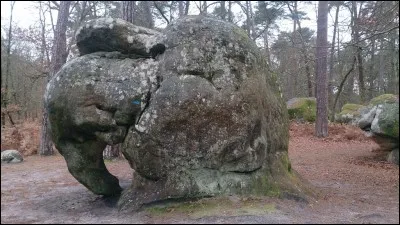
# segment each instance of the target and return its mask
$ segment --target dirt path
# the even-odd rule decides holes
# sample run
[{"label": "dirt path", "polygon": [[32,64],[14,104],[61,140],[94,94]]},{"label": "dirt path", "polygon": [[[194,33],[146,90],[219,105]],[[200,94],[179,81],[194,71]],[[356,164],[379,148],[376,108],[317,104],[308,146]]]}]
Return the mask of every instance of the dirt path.
[{"label": "dirt path", "polygon": [[[93,194],[75,180],[69,173],[65,162],[61,156],[41,157],[35,156],[25,157],[25,162],[18,164],[1,164],[1,223],[395,223],[399,224],[399,167],[385,162],[383,157],[376,152],[377,145],[370,141],[363,140],[359,141],[349,140],[345,136],[322,140],[314,138],[301,127],[295,127],[291,132],[289,155],[294,169],[313,184],[320,193],[320,199],[316,202],[305,203],[293,200],[271,198],[243,199],[236,197],[207,199],[181,206],[173,206],[157,210],[151,210],[145,209],[136,213],[126,213],[118,212],[114,205],[113,200],[105,200]],[[105,163],[110,171],[119,178],[122,186],[126,187],[130,184],[131,169],[125,160]]]}]

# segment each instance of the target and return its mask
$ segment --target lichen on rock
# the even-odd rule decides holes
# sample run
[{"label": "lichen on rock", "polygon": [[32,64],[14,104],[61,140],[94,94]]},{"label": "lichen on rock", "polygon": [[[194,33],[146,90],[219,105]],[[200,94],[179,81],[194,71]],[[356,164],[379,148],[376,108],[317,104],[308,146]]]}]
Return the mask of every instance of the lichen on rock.
[{"label": "lichen on rock", "polygon": [[113,19],[105,19],[90,22],[79,31],[77,41],[82,55],[68,63],[52,78],[46,92],[46,101],[54,142],[66,160],[70,173],[95,194],[108,195],[120,194],[121,190],[117,178],[110,174],[105,167],[101,153],[107,144],[122,143],[122,152],[134,171],[132,185],[122,193],[119,202],[120,208],[137,208],[149,202],[173,198],[189,198],[231,194],[254,195],[279,195],[289,193],[306,197],[308,188],[294,174],[287,157],[288,145],[288,115],[275,76],[269,74],[265,60],[257,47],[240,28],[232,24],[212,18],[200,16],[189,16],[172,23],[161,33],[132,25],[126,22]]}]

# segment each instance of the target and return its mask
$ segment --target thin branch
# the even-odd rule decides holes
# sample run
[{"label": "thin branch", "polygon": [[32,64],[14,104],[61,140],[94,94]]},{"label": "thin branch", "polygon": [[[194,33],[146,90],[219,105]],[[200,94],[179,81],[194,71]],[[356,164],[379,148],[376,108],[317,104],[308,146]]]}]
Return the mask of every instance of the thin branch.
[{"label": "thin branch", "polygon": [[157,1],[153,1],[153,3],[156,8],[164,19],[166,20],[167,24],[169,24],[170,23],[168,19],[164,14],[163,12],[159,7],[156,2]]}]

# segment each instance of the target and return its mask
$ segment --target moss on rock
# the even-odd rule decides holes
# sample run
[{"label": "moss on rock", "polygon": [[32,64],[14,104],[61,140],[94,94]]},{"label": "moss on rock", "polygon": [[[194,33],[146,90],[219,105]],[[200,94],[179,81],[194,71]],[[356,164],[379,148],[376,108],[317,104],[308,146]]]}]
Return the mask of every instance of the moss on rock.
[{"label": "moss on rock", "polygon": [[358,104],[354,104],[348,103],[343,106],[341,111],[340,113],[335,115],[335,122],[344,123],[348,123],[355,119],[356,117],[360,116],[360,109],[361,109],[365,106]]},{"label": "moss on rock", "polygon": [[287,104],[288,111],[289,115],[289,119],[304,120],[310,122],[314,122],[316,118],[316,99],[314,98],[294,98],[290,100],[289,100]]},{"label": "moss on rock", "polygon": [[372,99],[369,103],[369,105],[373,105],[374,106],[379,104],[388,103],[390,104],[395,103],[399,101],[397,95],[389,94],[385,94],[378,96]]}]

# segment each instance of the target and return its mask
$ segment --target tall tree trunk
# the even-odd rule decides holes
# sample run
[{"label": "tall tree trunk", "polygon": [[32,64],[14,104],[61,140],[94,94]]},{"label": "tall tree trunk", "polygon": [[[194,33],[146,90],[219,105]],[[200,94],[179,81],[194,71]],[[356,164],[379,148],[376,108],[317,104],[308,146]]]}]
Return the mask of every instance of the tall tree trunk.
[{"label": "tall tree trunk", "polygon": [[[293,10],[292,8],[290,4],[291,3],[286,3],[293,17],[293,23],[294,21],[293,28],[293,38],[295,37],[296,29],[296,25],[297,23],[301,45],[301,49],[300,50],[305,67],[307,80],[307,84],[308,96],[311,97],[313,96],[313,91],[312,80],[311,69],[309,64],[310,60],[307,53],[307,48],[304,40],[301,33],[302,29],[299,17],[298,18],[297,4],[297,0],[296,2],[295,0]],[[294,78],[295,80],[298,78]]]},{"label": "tall tree trunk", "polygon": [[183,1],[179,1],[178,4],[179,14],[179,18],[183,17],[184,15],[184,2]]},{"label": "tall tree trunk", "polygon": [[230,1],[228,1],[228,22],[233,22],[232,15],[232,2]]},{"label": "tall tree trunk", "polygon": [[[394,94],[398,93],[398,84],[398,79],[396,73],[396,65],[395,67],[396,61],[394,60],[399,57],[397,52],[396,51],[396,43],[395,45],[396,39],[395,41],[396,34],[392,33],[388,34],[391,36],[389,40],[390,52],[390,72],[388,78],[389,83],[388,84],[388,92],[392,94]],[[397,32],[397,38],[398,36],[398,30]]]},{"label": "tall tree trunk", "polygon": [[186,1],[185,8],[185,15],[188,15],[190,5],[190,1]]},{"label": "tall tree trunk", "polygon": [[366,101],[364,77],[363,59],[362,56],[362,49],[360,45],[360,40],[358,19],[357,6],[357,1],[352,1],[353,24],[353,41],[357,58],[358,72],[358,83],[360,94],[361,103],[363,103]]},{"label": "tall tree trunk", "polygon": [[220,1],[221,13],[221,18],[222,20],[226,20],[226,14],[227,14],[226,10],[225,1]]},{"label": "tall tree trunk", "polygon": [[248,2],[249,9],[250,21],[251,39],[255,41],[256,35],[255,28],[254,24],[255,24],[254,20],[254,16],[252,8],[252,1],[248,1],[249,3]]},{"label": "tall tree trunk", "polygon": [[317,109],[317,113],[316,124],[315,129],[317,137],[324,137],[328,136],[328,126],[327,97],[327,52],[328,48],[327,37],[327,29],[328,1],[319,1],[318,8],[317,34],[316,62],[316,89]]},{"label": "tall tree trunk", "polygon": [[368,97],[369,100],[373,98],[374,94],[374,87],[375,73],[374,69],[375,59],[375,37],[372,37],[371,40],[371,55],[369,72],[368,81],[369,84]]},{"label": "tall tree trunk", "polygon": [[379,57],[379,65],[378,82],[378,88],[379,92],[377,93],[381,94],[385,93],[385,86],[384,82],[385,66],[384,55],[383,38],[382,38],[380,46]]},{"label": "tall tree trunk", "polygon": [[[5,111],[7,107],[8,103],[10,99],[9,94],[8,85],[10,77],[10,58],[11,50],[12,30],[12,22],[13,10],[15,3],[15,1],[11,1],[10,20],[8,33],[6,62],[5,82],[3,84],[3,80],[1,80],[1,84],[3,85],[3,90],[1,94],[1,98],[2,106],[3,110],[1,110],[1,123],[3,127],[5,124],[6,113]],[[12,119],[10,119],[10,122],[13,123]],[[9,117],[10,118],[11,118],[9,114],[7,113]]]},{"label": "tall tree trunk", "polygon": [[144,6],[143,8],[146,20],[145,24],[145,28],[146,27],[151,29],[154,28],[154,23],[153,16],[151,11],[150,2],[148,1],[143,1]]},{"label": "tall tree trunk", "polygon": [[264,43],[265,53],[267,61],[269,67],[271,67],[270,53],[269,50],[268,34],[268,28],[266,28],[264,32]]},{"label": "tall tree trunk", "polygon": [[122,19],[126,20],[126,21],[134,24],[135,16],[134,14],[135,12],[136,1],[122,1]]},{"label": "tall tree trunk", "polygon": [[[330,58],[329,69],[328,88],[328,101],[329,106],[332,106],[333,102],[333,75],[334,59],[335,47],[336,33],[338,22],[338,18],[340,6],[338,3],[336,6],[335,20],[334,23],[333,32],[333,36],[331,46]],[[335,118],[331,118],[332,122],[334,119]]]},{"label": "tall tree trunk", "polygon": [[[48,77],[47,82],[59,71],[62,66],[66,61],[67,57],[66,48],[66,35],[67,25],[69,14],[70,1],[61,1],[59,10],[58,15],[56,29],[56,33],[53,44],[52,55],[51,69]],[[40,143],[39,151],[38,151],[40,155],[54,155],[53,145],[51,139],[48,121],[48,116],[47,111],[44,106],[43,112],[42,123],[42,129]]]}]

